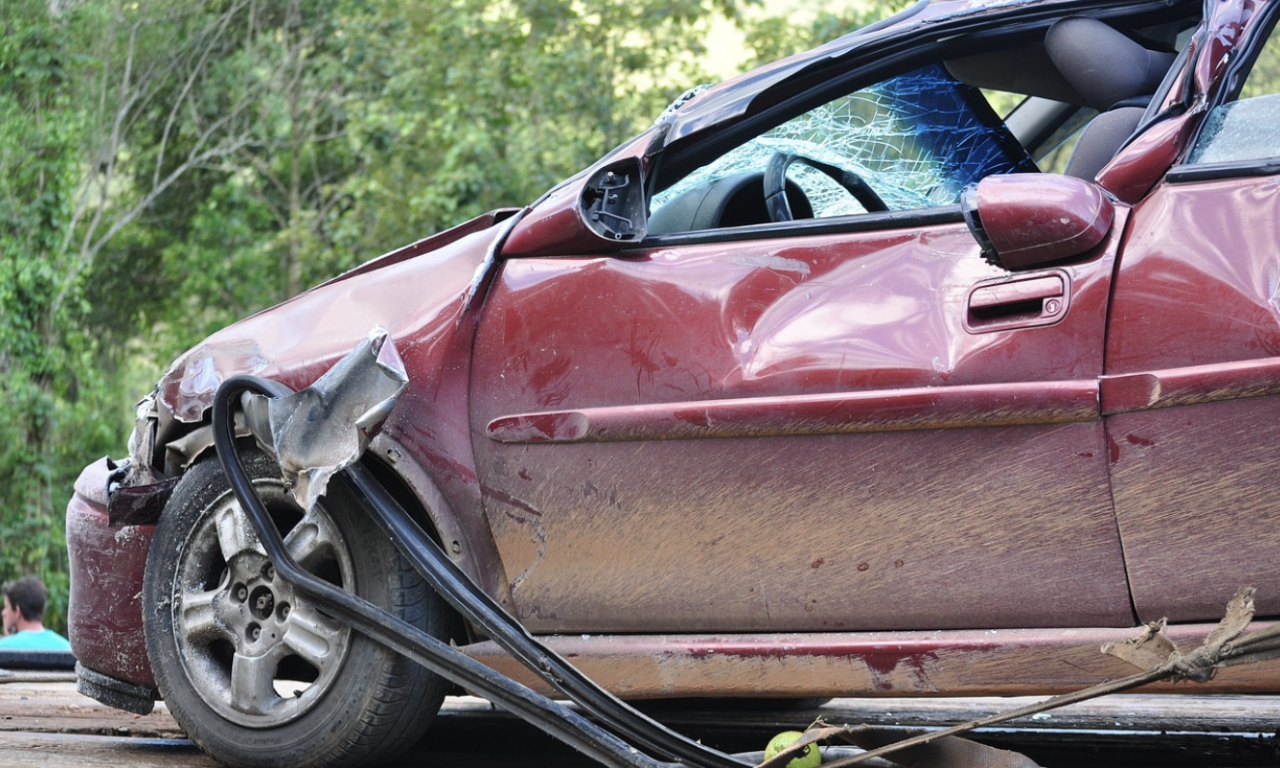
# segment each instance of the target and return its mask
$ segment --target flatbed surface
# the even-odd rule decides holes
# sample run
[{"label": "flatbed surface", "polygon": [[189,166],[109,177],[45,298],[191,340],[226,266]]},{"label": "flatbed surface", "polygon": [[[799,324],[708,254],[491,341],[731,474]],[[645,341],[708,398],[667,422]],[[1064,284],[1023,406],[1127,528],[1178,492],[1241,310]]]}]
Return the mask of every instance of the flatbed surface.
[{"label": "flatbed surface", "polygon": [[[1171,766],[1280,766],[1280,697],[1121,695],[1090,702],[981,732],[978,739],[1006,748],[1022,751],[1046,766],[1092,766],[1152,764]],[[190,743],[161,703],[152,714],[140,716],[112,709],[77,693],[74,682],[19,681],[0,682],[0,768],[59,766],[106,768],[150,768],[157,766],[208,768],[218,765]],[[699,701],[649,703],[642,706],[657,718],[690,735],[730,751],[759,750],[776,731],[804,727],[818,717],[832,724],[868,724],[907,728],[944,726],[1021,705],[1030,699],[836,699],[819,705]],[[435,724],[416,752],[387,768],[466,765],[471,768],[587,767],[595,764],[484,701],[469,697],[450,697]]]}]

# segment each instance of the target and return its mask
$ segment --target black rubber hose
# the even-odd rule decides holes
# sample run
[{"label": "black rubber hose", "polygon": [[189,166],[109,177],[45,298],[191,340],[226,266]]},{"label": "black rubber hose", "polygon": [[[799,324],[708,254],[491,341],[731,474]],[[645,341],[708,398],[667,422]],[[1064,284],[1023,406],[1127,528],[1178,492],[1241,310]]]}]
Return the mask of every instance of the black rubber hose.
[{"label": "black rubber hose", "polygon": [[494,702],[600,763],[615,768],[676,768],[671,764],[654,759],[575,712],[482,665],[416,627],[350,593],[344,592],[306,572],[294,561],[241,464],[235,445],[234,413],[241,394],[247,392],[277,397],[281,392],[280,384],[249,376],[235,376],[221,384],[214,398],[212,424],[217,455],[231,486],[277,572],[297,590],[366,636],[449,680]]}]

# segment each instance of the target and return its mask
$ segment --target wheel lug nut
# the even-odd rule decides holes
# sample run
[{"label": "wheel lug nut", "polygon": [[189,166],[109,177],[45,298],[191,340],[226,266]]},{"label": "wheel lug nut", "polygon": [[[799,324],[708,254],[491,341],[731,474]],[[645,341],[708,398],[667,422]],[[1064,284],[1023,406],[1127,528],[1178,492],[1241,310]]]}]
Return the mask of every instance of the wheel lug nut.
[{"label": "wheel lug nut", "polygon": [[261,628],[255,624],[249,626],[247,634],[250,641],[256,642],[261,637]]},{"label": "wheel lug nut", "polygon": [[265,579],[269,581],[274,579],[274,569],[271,563],[266,563],[262,569],[262,575]]},{"label": "wheel lug nut", "polygon": [[276,607],[274,595],[269,588],[259,585],[252,592],[249,597],[249,609],[254,618],[260,621],[267,620],[274,612]]},{"label": "wheel lug nut", "polygon": [[233,597],[238,602],[243,602],[247,599],[248,595],[247,587],[243,585],[237,585],[233,591]]},{"label": "wheel lug nut", "polygon": [[279,619],[282,621],[287,620],[291,612],[291,606],[287,603],[281,603],[277,611]]}]

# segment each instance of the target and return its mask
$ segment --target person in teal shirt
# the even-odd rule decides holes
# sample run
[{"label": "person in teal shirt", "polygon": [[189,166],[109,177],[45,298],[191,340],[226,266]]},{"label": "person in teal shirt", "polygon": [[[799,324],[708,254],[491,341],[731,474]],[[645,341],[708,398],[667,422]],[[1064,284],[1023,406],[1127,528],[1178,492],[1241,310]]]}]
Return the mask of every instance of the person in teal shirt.
[{"label": "person in teal shirt", "polygon": [[0,639],[0,649],[70,651],[70,644],[66,639],[52,630],[44,628],[42,621],[48,593],[44,584],[33,576],[26,576],[0,585],[0,591],[3,595],[3,608],[0,614],[3,619],[3,635]]}]

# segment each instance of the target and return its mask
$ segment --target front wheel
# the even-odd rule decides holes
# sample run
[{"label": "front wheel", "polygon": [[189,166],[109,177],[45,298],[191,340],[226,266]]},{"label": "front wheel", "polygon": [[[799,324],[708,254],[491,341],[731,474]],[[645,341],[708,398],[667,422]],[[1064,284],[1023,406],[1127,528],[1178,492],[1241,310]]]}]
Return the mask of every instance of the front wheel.
[{"label": "front wheel", "polygon": [[[193,742],[220,761],[232,766],[348,766],[379,763],[413,745],[439,708],[446,688],[444,680],[354,631],[296,593],[274,570],[216,460],[209,458],[196,465],[181,479],[157,526],[148,558],[144,591],[144,624],[149,658],[166,705]],[[286,491],[275,462],[255,450],[242,455],[244,466],[295,560],[310,573],[354,593],[445,640],[448,633],[448,609],[365,515],[334,488],[315,510],[305,516]]]}]

